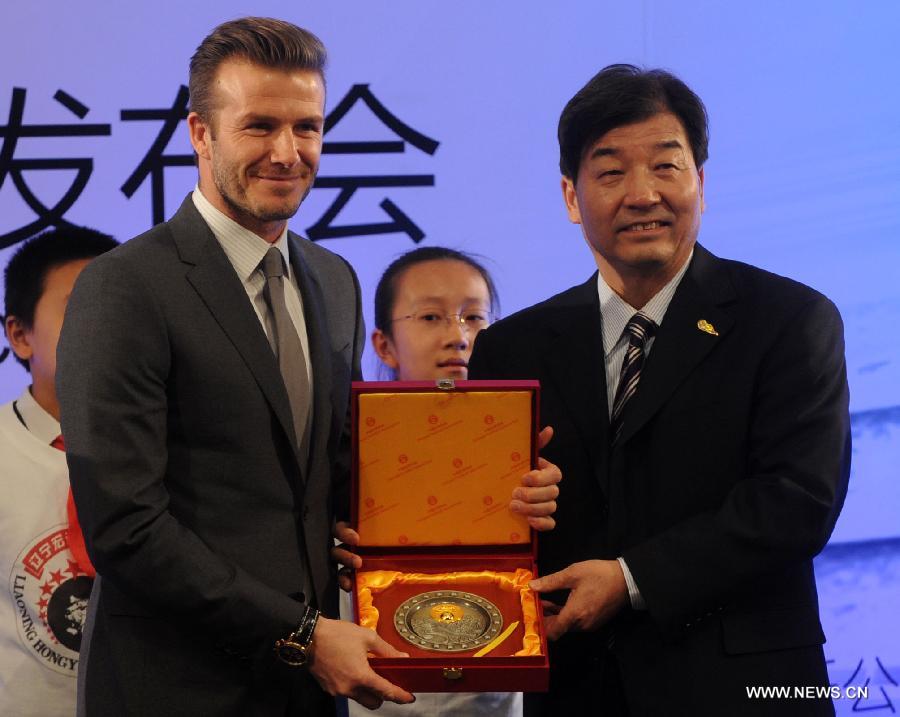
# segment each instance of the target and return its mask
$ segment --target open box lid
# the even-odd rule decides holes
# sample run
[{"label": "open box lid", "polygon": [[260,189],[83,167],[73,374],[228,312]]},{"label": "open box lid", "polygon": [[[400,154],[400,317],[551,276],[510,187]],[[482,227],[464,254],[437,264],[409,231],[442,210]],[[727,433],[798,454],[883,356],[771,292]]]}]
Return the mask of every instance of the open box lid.
[{"label": "open box lid", "polygon": [[525,518],[508,510],[511,495],[524,473],[536,466],[540,384],[536,381],[456,381],[445,379],[434,382],[352,382],[353,481],[352,490],[352,521],[360,537],[360,552],[389,550],[420,551],[487,546],[494,550],[534,551],[532,532]]}]

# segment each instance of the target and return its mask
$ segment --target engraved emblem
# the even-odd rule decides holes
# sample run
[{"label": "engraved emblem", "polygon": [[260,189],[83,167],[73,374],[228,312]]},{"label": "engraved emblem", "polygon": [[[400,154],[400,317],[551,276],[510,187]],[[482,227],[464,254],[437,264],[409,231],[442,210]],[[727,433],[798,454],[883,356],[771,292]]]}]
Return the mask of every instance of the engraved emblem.
[{"label": "engraved emblem", "polygon": [[477,649],[494,639],[502,631],[503,621],[499,609],[491,602],[480,596],[470,593],[452,590],[440,590],[421,593],[407,600],[400,605],[394,615],[394,624],[398,632],[405,640],[422,649],[443,652],[459,652]]}]

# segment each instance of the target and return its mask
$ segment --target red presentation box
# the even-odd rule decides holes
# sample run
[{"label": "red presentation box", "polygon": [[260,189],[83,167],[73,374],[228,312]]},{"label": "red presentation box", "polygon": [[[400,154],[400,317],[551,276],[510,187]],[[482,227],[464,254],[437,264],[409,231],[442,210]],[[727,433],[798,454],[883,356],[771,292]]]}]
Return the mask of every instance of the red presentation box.
[{"label": "red presentation box", "polygon": [[[550,672],[540,599],[526,584],[536,574],[536,540],[525,518],[509,512],[508,503],[523,474],[536,465],[540,383],[533,381],[456,381],[445,379],[435,382],[353,382],[352,390],[353,469],[352,522],[359,535],[363,567],[356,573],[352,599],[357,623],[375,630],[388,642],[411,656],[407,658],[369,657],[374,671],[412,692],[546,691]],[[450,652],[430,650],[404,639],[393,619],[403,601],[425,592],[464,592],[486,599],[497,608],[503,620],[496,623],[496,637],[478,648]],[[452,604],[449,609],[439,603],[442,619],[454,621]]]}]

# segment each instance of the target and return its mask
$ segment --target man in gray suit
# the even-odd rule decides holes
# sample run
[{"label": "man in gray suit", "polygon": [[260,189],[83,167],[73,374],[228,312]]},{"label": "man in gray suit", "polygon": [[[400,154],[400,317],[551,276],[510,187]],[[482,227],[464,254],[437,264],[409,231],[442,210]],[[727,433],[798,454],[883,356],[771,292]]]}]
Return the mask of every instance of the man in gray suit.
[{"label": "man in gray suit", "polygon": [[60,343],[57,380],[72,486],[90,557],[98,570],[82,652],[79,710],[84,715],[315,715],[334,712],[333,694],[347,695],[373,708],[388,700],[408,703],[414,697],[373,673],[366,654],[401,655],[369,630],[336,619],[335,571],[328,558],[334,505],[340,498],[349,463],[346,421],[350,381],[358,377],[363,335],[358,282],[346,261],[288,232],[287,224],[312,186],[321,153],[324,118],[324,48],[315,36],[287,22],[246,17],[217,27],[201,44],[191,61],[189,129],[199,168],[199,185],[172,218],[92,264],[83,274],[71,298]]}]

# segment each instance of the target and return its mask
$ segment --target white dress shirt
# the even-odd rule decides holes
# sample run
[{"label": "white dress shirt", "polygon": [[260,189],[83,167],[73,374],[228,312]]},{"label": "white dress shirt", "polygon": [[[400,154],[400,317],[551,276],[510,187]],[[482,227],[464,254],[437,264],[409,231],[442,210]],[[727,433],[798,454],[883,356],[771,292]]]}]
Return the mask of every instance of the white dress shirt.
[{"label": "white dress shirt", "polygon": [[237,223],[212,205],[197,186],[191,196],[196,208],[208,225],[230,261],[242,284],[266,334],[271,339],[274,335],[273,318],[270,314],[263,291],[266,281],[261,264],[266,253],[271,246],[278,248],[284,258],[285,276],[285,299],[287,310],[300,339],[306,363],[309,386],[314,386],[302,300],[295,273],[289,259],[289,247],[286,227],[274,244],[270,244],[256,234]]}]

